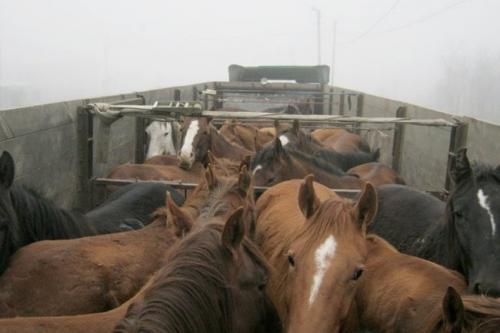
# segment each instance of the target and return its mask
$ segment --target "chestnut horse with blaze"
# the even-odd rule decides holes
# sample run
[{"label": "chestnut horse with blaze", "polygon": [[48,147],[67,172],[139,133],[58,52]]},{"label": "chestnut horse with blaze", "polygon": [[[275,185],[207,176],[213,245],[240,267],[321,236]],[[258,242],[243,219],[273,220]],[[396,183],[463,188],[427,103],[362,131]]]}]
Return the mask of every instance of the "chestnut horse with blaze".
[{"label": "chestnut horse with blaze", "polygon": [[365,235],[367,226],[375,216],[377,209],[376,192],[371,184],[366,184],[359,200],[355,202],[341,198],[324,186],[314,182],[310,174],[303,180],[292,180],[283,182],[267,190],[257,201],[256,208],[257,215],[255,240],[265,254],[274,270],[271,274],[268,292],[277,308],[286,330],[291,333],[304,332],[329,333],[338,331],[346,317],[356,289],[357,281],[362,275],[367,254]]}]

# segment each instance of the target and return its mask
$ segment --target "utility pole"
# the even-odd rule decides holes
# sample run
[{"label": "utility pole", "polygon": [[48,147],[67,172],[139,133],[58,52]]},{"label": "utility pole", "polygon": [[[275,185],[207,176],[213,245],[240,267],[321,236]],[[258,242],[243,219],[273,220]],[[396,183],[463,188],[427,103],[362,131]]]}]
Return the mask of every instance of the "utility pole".
[{"label": "utility pole", "polygon": [[317,61],[320,66],[321,62],[321,10],[315,7],[312,7],[312,10],[316,13],[317,33]]},{"label": "utility pole", "polygon": [[331,62],[332,60],[331,67],[331,86],[334,86],[334,79],[336,68],[336,52],[337,26],[337,22],[336,18],[333,22],[333,30],[332,57]]}]

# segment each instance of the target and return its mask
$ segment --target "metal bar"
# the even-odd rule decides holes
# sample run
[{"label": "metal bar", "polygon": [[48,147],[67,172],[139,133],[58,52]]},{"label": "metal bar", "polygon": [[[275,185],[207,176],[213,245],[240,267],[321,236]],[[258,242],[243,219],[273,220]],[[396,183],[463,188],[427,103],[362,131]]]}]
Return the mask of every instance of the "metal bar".
[{"label": "metal bar", "polygon": [[[405,125],[400,123],[395,125],[393,140],[392,161],[392,169],[399,173],[401,169],[401,165],[403,148],[405,129]],[[396,113],[396,117],[402,118],[406,118],[407,114],[407,108],[404,106],[402,106],[397,109]]]},{"label": "metal bar", "polygon": [[92,176],[93,170],[93,140],[92,136],[93,128],[92,117],[85,106],[77,106],[77,140],[78,162],[78,177],[79,181],[78,196],[78,208],[83,211],[89,210],[90,206],[91,190],[89,181]]},{"label": "metal bar", "polygon": [[141,105],[145,105],[145,100],[144,96],[140,95],[139,95],[136,97],[125,99],[119,100],[108,103],[110,104],[124,104]]},{"label": "metal bar", "polygon": [[447,169],[445,181],[445,189],[450,192],[452,185],[450,174],[450,168],[453,156],[457,153],[459,149],[466,146],[467,142],[468,128],[468,124],[463,122],[457,122],[456,126],[451,128],[449,150],[448,148]]},{"label": "metal bar", "polygon": [[181,93],[180,89],[175,89],[174,92],[174,101],[181,101]]},{"label": "metal bar", "polygon": [[[117,186],[143,182],[150,183],[160,183],[168,185],[178,189],[192,189],[197,188],[198,184],[179,181],[148,180],[130,179],[119,179],[99,178],[95,178],[91,181],[96,185],[117,185]],[[338,194],[343,194],[347,195],[360,193],[361,191],[357,189],[330,189]],[[254,186],[255,193],[262,193],[270,187]]]}]

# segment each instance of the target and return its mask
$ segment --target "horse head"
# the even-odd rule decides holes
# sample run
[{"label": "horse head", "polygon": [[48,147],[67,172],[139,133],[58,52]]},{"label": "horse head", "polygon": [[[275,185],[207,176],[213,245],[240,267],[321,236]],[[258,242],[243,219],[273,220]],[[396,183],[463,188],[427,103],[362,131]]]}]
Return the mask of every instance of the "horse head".
[{"label": "horse head", "polygon": [[373,220],[377,210],[376,192],[371,184],[367,183],[358,201],[354,203],[337,197],[331,198],[321,202],[315,193],[312,176],[307,176],[299,189],[298,204],[306,220],[302,230],[298,232],[283,259],[287,261],[289,271],[285,279],[286,288],[283,296],[287,311],[288,332],[337,332],[348,315],[348,310],[353,299],[358,280],[362,275],[368,252],[365,238],[367,225]]},{"label": "horse head", "polygon": [[233,295],[234,312],[233,317],[233,331],[238,332],[281,332],[281,324],[276,310],[267,296],[265,291],[269,278],[269,269],[266,261],[258,249],[254,244],[244,237],[246,232],[245,210],[241,207],[233,212],[225,224],[221,237],[222,245],[228,254],[228,282],[231,287]]},{"label": "horse head", "polygon": [[471,291],[490,295],[496,297],[500,296],[500,247],[500,167],[494,168],[479,166],[473,170],[467,157],[466,149],[461,149],[451,162],[450,174],[455,183],[455,189],[449,198],[447,206],[449,237],[449,251],[457,257],[459,264],[459,268],[466,277]]},{"label": "horse head", "polygon": [[210,119],[204,117],[202,118],[194,118],[186,117],[182,123],[181,130],[180,150],[178,156],[180,162],[179,166],[184,169],[190,169],[195,161],[205,162],[208,151],[210,147],[210,131],[215,129],[210,126]]},{"label": "horse head", "polygon": [[175,141],[176,136],[175,135],[174,126],[172,122],[168,122],[152,121],[146,128],[145,130],[149,137],[149,141],[148,150],[146,156],[146,160],[154,156],[163,155],[176,155],[177,151]]}]

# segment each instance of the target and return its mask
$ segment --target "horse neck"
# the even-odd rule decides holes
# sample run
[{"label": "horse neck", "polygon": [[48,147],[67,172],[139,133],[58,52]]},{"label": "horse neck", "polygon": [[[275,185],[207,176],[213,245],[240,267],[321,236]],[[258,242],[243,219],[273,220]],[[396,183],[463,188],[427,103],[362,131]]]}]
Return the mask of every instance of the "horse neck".
[{"label": "horse neck", "polygon": [[22,235],[22,241],[20,245],[25,245],[37,241],[47,239],[56,239],[75,238],[95,234],[95,233],[84,221],[83,216],[74,214],[66,210],[57,207],[52,203],[47,200],[36,195],[20,186],[15,186],[11,191],[11,196],[14,209],[18,218],[19,227],[19,231]]},{"label": "horse neck", "polygon": [[[296,170],[301,170],[300,175],[296,175],[296,177],[304,177],[308,174],[313,173],[317,182],[329,187],[336,188],[343,188],[344,186],[340,180],[341,178],[328,172],[328,171],[323,169],[319,167],[310,159],[304,158],[301,156],[295,155],[296,158],[292,158],[295,160]],[[296,166],[300,166],[300,168]]]},{"label": "horse neck", "polygon": [[415,242],[411,249],[411,253],[417,256],[431,261],[457,271],[467,276],[465,273],[460,261],[460,257],[456,249],[450,249],[455,245],[452,236],[451,238],[452,231],[445,215],[440,221],[432,226],[430,230],[426,232],[424,238]]},{"label": "horse neck", "polygon": [[249,155],[253,153],[243,148],[238,147],[234,145],[228,141],[214,128],[210,129],[210,148],[213,154],[217,157],[223,157],[240,160]]}]

